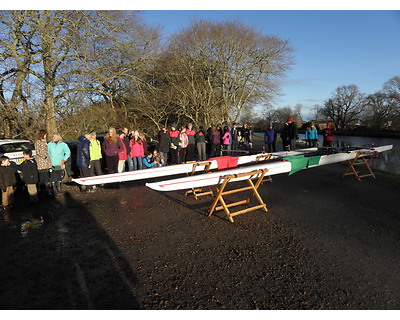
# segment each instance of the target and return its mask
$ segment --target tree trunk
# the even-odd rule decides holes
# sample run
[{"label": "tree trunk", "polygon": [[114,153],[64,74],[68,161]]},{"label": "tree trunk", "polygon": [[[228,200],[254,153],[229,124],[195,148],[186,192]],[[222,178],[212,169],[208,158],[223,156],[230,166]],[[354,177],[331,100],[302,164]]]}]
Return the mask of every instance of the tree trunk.
[{"label": "tree trunk", "polygon": [[46,129],[50,136],[53,133],[58,131],[57,127],[56,118],[55,106],[54,95],[54,89],[51,84],[46,84],[45,96],[45,100],[43,105],[45,116],[45,123]]}]

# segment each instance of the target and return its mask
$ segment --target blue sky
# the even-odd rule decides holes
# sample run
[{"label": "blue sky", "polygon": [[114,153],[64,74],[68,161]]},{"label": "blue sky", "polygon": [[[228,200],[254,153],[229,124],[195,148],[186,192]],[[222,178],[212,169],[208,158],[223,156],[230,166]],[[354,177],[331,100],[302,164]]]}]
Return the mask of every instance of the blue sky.
[{"label": "blue sky", "polygon": [[370,1],[338,0],[334,2],[307,0],[287,0],[276,3],[269,1],[204,0],[195,2],[172,0],[132,1],[118,0],[101,2],[91,0],[83,1],[71,0],[67,2],[58,2],[43,0],[31,1],[21,0],[14,3],[7,2],[0,5],[0,9],[78,9],[97,10],[101,9],[114,10],[141,10],[144,21],[150,25],[163,25],[163,33],[165,37],[187,26],[194,19],[221,21],[238,19],[247,25],[260,27],[266,35],[276,35],[282,39],[288,39],[295,50],[294,55],[295,64],[289,72],[282,86],[282,96],[278,97],[274,107],[295,106],[298,102],[304,106],[303,116],[309,117],[310,109],[317,104],[322,105],[324,101],[332,96],[335,89],[341,86],[356,84],[362,93],[371,94],[382,89],[384,83],[394,76],[400,76],[400,3],[389,0]]},{"label": "blue sky", "polygon": [[298,102],[304,106],[303,112],[305,116],[312,107],[317,104],[322,105],[326,99],[331,97],[335,89],[341,86],[354,84],[358,86],[361,92],[368,94],[374,93],[382,89],[384,83],[394,76],[400,76],[400,11],[388,10],[306,10],[302,11],[292,10],[234,10],[230,11],[220,10],[145,10],[142,15],[147,24],[163,26],[163,35],[167,37],[171,33],[177,32],[182,28],[187,26],[194,19],[221,21],[238,19],[247,25],[260,27],[266,35],[276,35],[282,39],[288,39],[295,50],[294,55],[295,64],[287,74],[287,78],[282,86],[282,95],[277,100],[275,107],[295,106]]}]

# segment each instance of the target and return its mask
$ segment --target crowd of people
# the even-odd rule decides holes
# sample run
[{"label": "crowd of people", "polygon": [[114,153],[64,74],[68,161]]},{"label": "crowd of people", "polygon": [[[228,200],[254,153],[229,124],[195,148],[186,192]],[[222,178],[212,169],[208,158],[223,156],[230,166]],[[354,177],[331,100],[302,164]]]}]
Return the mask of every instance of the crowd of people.
[{"label": "crowd of people", "polygon": [[59,133],[54,133],[51,141],[47,144],[47,132],[40,129],[34,142],[35,154],[34,158],[32,150],[23,150],[24,161],[16,167],[12,166],[10,160],[6,155],[0,158],[1,163],[0,168],[0,185],[2,192],[2,210],[8,210],[14,205],[14,193],[16,188],[17,182],[16,170],[20,171],[21,173],[32,203],[37,203],[40,196],[44,194],[53,196],[62,192],[62,185],[63,171],[66,161],[70,158],[71,154],[69,147],[62,139]]},{"label": "crowd of people", "polygon": [[[299,140],[297,127],[294,120],[290,117],[285,123],[281,131],[281,137],[283,150],[289,151],[292,150],[296,150],[296,140]],[[273,125],[269,125],[267,129],[264,134],[264,142],[267,147],[267,153],[276,152],[277,132],[274,130]],[[318,147],[319,145],[318,131],[314,124],[310,124],[305,131],[305,137],[304,139],[308,147]],[[332,148],[333,138],[333,128],[331,123],[327,123],[326,128],[322,131],[323,139],[323,148]]]},{"label": "crowd of people", "polygon": [[[233,152],[241,148],[246,150],[252,146],[252,134],[248,123],[239,129],[234,122],[231,127],[215,125],[206,130],[201,125],[196,130],[191,123],[179,128],[173,123],[169,130],[162,128],[157,135],[158,143],[156,148],[149,148],[145,134],[136,130],[129,130],[126,126],[119,131],[114,128],[110,128],[104,138],[103,144],[98,140],[95,132],[86,133],[78,137],[76,163],[81,177],[86,177],[103,174],[103,168],[110,174],[182,163],[197,160],[205,160],[212,157],[217,157],[226,152]],[[34,142],[35,156],[30,149],[23,152],[25,160],[18,167],[12,166],[7,156],[1,156],[0,161],[0,185],[2,192],[2,209],[7,210],[13,206],[15,189],[17,184],[16,171],[20,171],[25,185],[32,203],[37,203],[40,197],[54,196],[62,192],[62,181],[66,163],[71,157],[71,151],[69,145],[65,143],[59,133],[54,133],[51,137],[50,142],[47,142],[48,132],[40,129]],[[96,186],[86,186],[83,191],[90,193],[95,192]],[[105,159],[105,169],[101,164]]]},{"label": "crowd of people", "polygon": [[[252,133],[249,125],[245,124],[240,128],[234,123],[230,126],[213,125],[205,131],[203,125],[196,128],[190,123],[178,128],[176,124],[172,124],[169,129],[163,127],[158,133],[157,138],[158,142],[156,148],[149,148],[145,134],[125,127],[118,131],[114,128],[110,128],[105,136],[102,145],[98,139],[95,132],[86,133],[78,137],[78,142],[76,162],[81,177],[88,177],[103,174],[102,160],[104,155],[107,172],[110,174],[183,163],[197,160],[201,161],[220,156],[224,153],[228,155],[234,154],[241,149],[247,150],[252,147]],[[71,156],[71,151],[59,133],[54,133],[48,143],[46,130],[39,130],[34,145],[36,154],[33,158],[32,150],[24,150],[25,161],[17,167],[22,173],[31,202],[36,203],[41,196],[53,196],[62,193],[63,170],[67,161]],[[8,157],[4,156],[0,158],[0,185],[2,192],[2,209],[8,209],[12,206],[15,187],[17,183],[15,169],[11,167]],[[291,117],[284,125],[281,134],[283,150],[296,150],[297,128],[294,121]],[[268,153],[276,151],[277,132],[270,124],[264,135],[264,141]],[[310,125],[306,130],[305,139],[310,147],[318,147],[318,132],[314,125]],[[324,141],[323,147],[332,147],[332,125],[328,123],[327,128],[323,131]],[[95,192],[96,186],[86,186],[84,191],[90,193]]]}]

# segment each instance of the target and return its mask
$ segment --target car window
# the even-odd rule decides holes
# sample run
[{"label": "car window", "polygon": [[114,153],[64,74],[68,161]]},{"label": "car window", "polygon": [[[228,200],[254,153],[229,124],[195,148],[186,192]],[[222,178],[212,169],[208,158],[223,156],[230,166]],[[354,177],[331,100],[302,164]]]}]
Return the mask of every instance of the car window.
[{"label": "car window", "polygon": [[15,143],[10,143],[4,144],[0,146],[0,153],[18,152],[30,149],[30,147],[29,142],[17,142]]}]

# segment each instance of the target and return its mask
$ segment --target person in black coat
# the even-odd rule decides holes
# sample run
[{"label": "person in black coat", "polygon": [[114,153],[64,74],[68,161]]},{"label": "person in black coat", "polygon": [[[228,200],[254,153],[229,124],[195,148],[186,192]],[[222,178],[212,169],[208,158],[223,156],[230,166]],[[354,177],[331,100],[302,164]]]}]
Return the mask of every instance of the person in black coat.
[{"label": "person in black coat", "polygon": [[[77,165],[79,168],[81,177],[88,177],[93,176],[93,172],[90,168],[90,142],[91,134],[87,133],[84,135],[82,135],[78,137],[78,142],[79,142],[77,150]],[[85,191],[82,187],[81,191],[84,191],[88,193],[92,193],[96,191],[92,185],[87,185]]]},{"label": "person in black coat", "polygon": [[13,197],[15,188],[17,181],[14,170],[11,166],[8,156],[2,156],[0,159],[0,187],[2,191],[2,208],[5,210],[9,209],[13,203]]},{"label": "person in black coat", "polygon": [[158,143],[159,141],[158,148],[159,153],[160,151],[161,156],[164,160],[164,163],[167,164],[168,162],[168,155],[171,141],[170,138],[169,133],[165,127],[163,127],[162,130],[159,131],[158,136]]},{"label": "person in black coat", "polygon": [[24,181],[30,196],[30,201],[35,203],[38,202],[38,197],[37,184],[39,181],[39,174],[37,165],[36,160],[32,158],[32,150],[23,150],[23,154],[25,161],[20,164],[19,169],[22,173],[23,177],[23,181]]},{"label": "person in black coat", "polygon": [[290,149],[291,151],[296,150],[297,129],[297,127],[293,119],[291,118],[287,120],[289,124],[288,129],[288,133],[290,144]]},{"label": "person in black coat", "polygon": [[283,147],[283,151],[286,151],[290,149],[289,134],[289,124],[290,123],[286,122],[283,127],[281,133],[281,138]]}]

